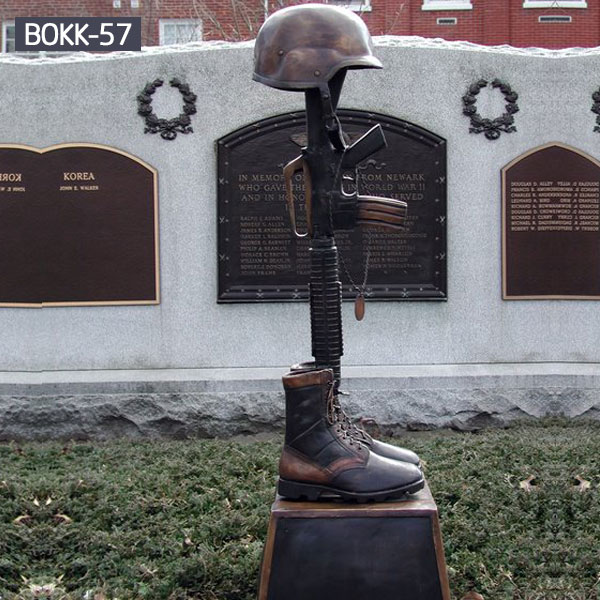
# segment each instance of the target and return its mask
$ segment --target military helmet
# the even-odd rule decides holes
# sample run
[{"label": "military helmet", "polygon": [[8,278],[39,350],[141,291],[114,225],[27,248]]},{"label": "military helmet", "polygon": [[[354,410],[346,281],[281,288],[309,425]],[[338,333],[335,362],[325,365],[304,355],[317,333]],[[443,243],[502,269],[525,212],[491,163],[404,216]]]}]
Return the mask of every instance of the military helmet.
[{"label": "military helmet", "polygon": [[282,9],[267,18],[257,35],[254,52],[254,72],[253,79],[271,87],[287,90],[302,90],[319,87],[333,78],[341,69],[382,68],[380,61],[373,56],[371,38],[365,22],[350,10],[326,4],[303,4]]}]

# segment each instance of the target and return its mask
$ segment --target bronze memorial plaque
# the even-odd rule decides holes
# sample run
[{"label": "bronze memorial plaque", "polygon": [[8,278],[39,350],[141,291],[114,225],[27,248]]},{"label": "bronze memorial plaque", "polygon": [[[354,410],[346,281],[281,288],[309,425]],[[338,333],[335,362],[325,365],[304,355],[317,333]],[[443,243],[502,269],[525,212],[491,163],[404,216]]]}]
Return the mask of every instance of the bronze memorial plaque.
[{"label": "bronze memorial plaque", "polygon": [[558,143],[551,143],[532,150],[512,161],[502,171],[503,225],[503,299],[600,299],[600,162],[585,153]]},{"label": "bronze memorial plaque", "polygon": [[48,306],[130,304],[157,304],[159,300],[157,194],[157,173],[152,167],[133,156],[114,148],[91,144],[65,144],[42,149],[16,145],[0,145],[0,306]]},{"label": "bronze memorial plaque", "polygon": [[[358,176],[360,194],[401,199],[408,203],[408,229],[401,233],[357,228],[354,232],[336,232],[336,242],[341,253],[340,268],[344,297],[355,299],[356,292],[349,280],[347,270],[358,285],[363,282],[368,241],[370,235],[369,272],[366,294],[368,298],[383,300],[446,300],[446,143],[444,139],[411,123],[383,115],[354,110],[339,110],[339,115],[345,131],[353,142],[375,124],[382,124],[388,146],[360,165]],[[289,113],[251,124],[224,137],[218,141],[218,226],[219,302],[289,301],[307,299],[309,274],[308,238],[298,239],[291,232],[286,203],[282,169],[285,164],[299,155],[306,142],[304,113]],[[300,173],[296,175],[294,189],[299,230],[305,227],[304,190],[303,179]]]}]

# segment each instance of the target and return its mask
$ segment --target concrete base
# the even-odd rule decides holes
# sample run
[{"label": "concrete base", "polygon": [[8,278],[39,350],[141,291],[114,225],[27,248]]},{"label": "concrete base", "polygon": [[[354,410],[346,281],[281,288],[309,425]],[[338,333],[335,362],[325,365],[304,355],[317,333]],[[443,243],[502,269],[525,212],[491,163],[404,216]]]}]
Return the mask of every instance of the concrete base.
[{"label": "concrete base", "polygon": [[[284,398],[280,379],[287,368],[278,368],[123,371],[82,371],[25,373],[11,372],[0,373],[0,440],[23,439],[98,439],[156,437],[209,437],[282,431],[284,422]],[[487,364],[373,367],[345,367],[343,388],[350,393],[342,399],[347,412],[356,418],[360,416],[380,434],[393,434],[405,429],[422,430],[446,427],[469,430],[490,426],[500,426],[514,419],[555,415],[600,419],[600,364],[541,363],[537,364]]]}]

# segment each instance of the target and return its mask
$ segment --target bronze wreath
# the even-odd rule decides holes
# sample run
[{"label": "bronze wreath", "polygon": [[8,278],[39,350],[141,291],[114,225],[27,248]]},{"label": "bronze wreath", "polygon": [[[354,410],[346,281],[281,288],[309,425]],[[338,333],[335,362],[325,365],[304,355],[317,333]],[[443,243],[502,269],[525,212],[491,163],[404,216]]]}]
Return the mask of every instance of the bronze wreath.
[{"label": "bronze wreath", "polygon": [[506,112],[499,117],[493,119],[483,118],[479,114],[476,107],[477,97],[481,89],[488,85],[488,81],[482,79],[469,86],[467,94],[463,96],[463,114],[470,117],[471,123],[469,130],[472,133],[484,133],[486,138],[490,140],[497,140],[500,136],[501,132],[511,133],[516,131],[514,124],[514,114],[520,110],[517,104],[518,94],[512,90],[510,86],[496,79],[491,82],[492,88],[499,88],[503,94],[506,101]]},{"label": "bronze wreath", "polygon": [[184,84],[178,78],[172,78],[169,83],[173,87],[178,88],[183,98],[183,112],[177,117],[170,119],[159,119],[153,111],[152,106],[152,96],[158,87],[163,86],[163,79],[156,79],[152,83],[148,83],[137,97],[138,105],[138,114],[144,117],[146,125],[143,133],[160,133],[161,137],[166,140],[171,140],[175,139],[178,133],[186,134],[194,132],[191,126],[191,115],[196,114],[196,107],[195,103],[197,96],[191,92],[188,84]]}]

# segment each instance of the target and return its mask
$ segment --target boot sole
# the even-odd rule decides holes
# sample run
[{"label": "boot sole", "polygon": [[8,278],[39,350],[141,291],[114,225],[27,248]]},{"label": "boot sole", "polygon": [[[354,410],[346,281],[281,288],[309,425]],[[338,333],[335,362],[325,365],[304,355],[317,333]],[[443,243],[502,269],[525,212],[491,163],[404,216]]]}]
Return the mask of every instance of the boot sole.
[{"label": "boot sole", "polygon": [[286,498],[297,500],[304,498],[309,501],[316,501],[320,498],[325,499],[340,498],[347,501],[354,501],[359,503],[372,502],[380,502],[389,499],[397,499],[416,492],[420,490],[424,487],[425,482],[424,478],[405,486],[401,487],[373,492],[352,492],[327,486],[323,486],[292,481],[279,478],[278,485],[278,494]]}]

